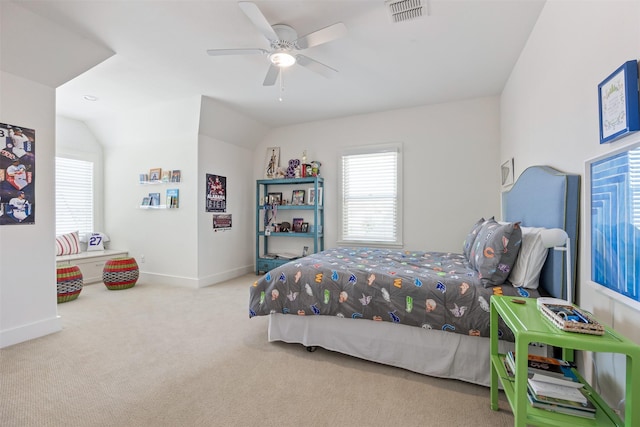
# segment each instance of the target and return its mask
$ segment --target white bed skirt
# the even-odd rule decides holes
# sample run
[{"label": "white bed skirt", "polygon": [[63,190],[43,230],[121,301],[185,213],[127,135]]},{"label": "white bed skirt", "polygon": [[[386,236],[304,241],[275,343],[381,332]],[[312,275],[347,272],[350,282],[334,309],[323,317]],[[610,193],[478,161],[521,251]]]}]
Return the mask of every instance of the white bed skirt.
[{"label": "white bed skirt", "polygon": [[[302,344],[307,347],[315,346],[367,360],[402,368],[429,376],[456,379],[475,384],[490,386],[490,372],[489,339],[435,330],[430,330],[398,324],[362,319],[347,319],[330,316],[304,316],[277,314],[270,314],[269,319],[268,340]],[[499,351],[503,353],[515,348],[512,342],[499,341]],[[538,348],[535,352],[544,355],[544,349]]]}]

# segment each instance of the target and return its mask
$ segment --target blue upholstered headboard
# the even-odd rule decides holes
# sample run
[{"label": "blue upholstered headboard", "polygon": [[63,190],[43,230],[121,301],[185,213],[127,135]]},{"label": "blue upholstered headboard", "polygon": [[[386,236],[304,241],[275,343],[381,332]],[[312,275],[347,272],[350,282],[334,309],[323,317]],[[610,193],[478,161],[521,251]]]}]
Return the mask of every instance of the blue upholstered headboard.
[{"label": "blue upholstered headboard", "polygon": [[[502,194],[502,220],[510,222],[520,221],[522,226],[531,227],[560,228],[565,230],[570,238],[571,254],[571,276],[574,290],[577,270],[577,254],[579,221],[580,175],[567,174],[547,166],[532,166],[523,171],[511,189]],[[565,252],[550,249],[547,259],[541,273],[540,285],[549,295],[567,300]]]}]

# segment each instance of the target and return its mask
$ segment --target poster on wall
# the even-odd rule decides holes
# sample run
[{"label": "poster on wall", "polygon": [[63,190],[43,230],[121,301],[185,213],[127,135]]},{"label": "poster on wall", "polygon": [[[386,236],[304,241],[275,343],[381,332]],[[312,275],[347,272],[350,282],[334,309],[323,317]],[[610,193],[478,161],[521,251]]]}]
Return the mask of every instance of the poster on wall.
[{"label": "poster on wall", "polygon": [[226,177],[212,174],[206,174],[206,186],[207,190],[206,201],[206,212],[226,212]]},{"label": "poster on wall", "polygon": [[231,229],[232,225],[232,218],[231,214],[213,214],[213,229],[216,231],[220,229],[224,230]]},{"label": "poster on wall", "polygon": [[35,224],[35,130],[20,126],[0,123],[0,225]]}]

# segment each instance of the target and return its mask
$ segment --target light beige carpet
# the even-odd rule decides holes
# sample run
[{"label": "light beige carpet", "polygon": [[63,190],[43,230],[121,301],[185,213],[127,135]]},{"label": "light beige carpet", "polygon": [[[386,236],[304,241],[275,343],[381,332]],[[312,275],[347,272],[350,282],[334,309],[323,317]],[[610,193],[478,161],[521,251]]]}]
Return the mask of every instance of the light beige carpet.
[{"label": "light beige carpet", "polygon": [[4,427],[39,426],[331,426],[511,426],[514,418],[502,393],[499,412],[490,410],[489,389],[453,380],[437,379],[323,350],[309,353],[300,345],[267,342],[267,317],[248,318],[248,288],[256,276],[249,275],[201,290],[138,283],[134,288],[110,292],[102,284],[86,285],[77,300],[57,305],[64,326],[61,332],[0,350],[0,425]]}]

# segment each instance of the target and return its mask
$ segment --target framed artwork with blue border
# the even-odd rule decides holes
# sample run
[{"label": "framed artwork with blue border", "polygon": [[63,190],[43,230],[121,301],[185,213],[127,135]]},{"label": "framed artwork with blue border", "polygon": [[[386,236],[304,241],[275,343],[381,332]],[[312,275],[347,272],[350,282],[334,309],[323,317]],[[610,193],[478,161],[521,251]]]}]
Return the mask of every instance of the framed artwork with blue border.
[{"label": "framed artwork with blue border", "polygon": [[640,168],[640,144],[636,143],[586,162],[589,179],[591,264],[591,280],[596,283],[617,293],[625,296],[636,302],[640,302],[640,203],[640,178],[637,172]]},{"label": "framed artwork with blue border", "polygon": [[636,131],[640,130],[640,117],[638,83],[638,60],[631,60],[626,62],[604,80],[598,86],[599,121],[600,127],[600,144],[608,143]]}]

